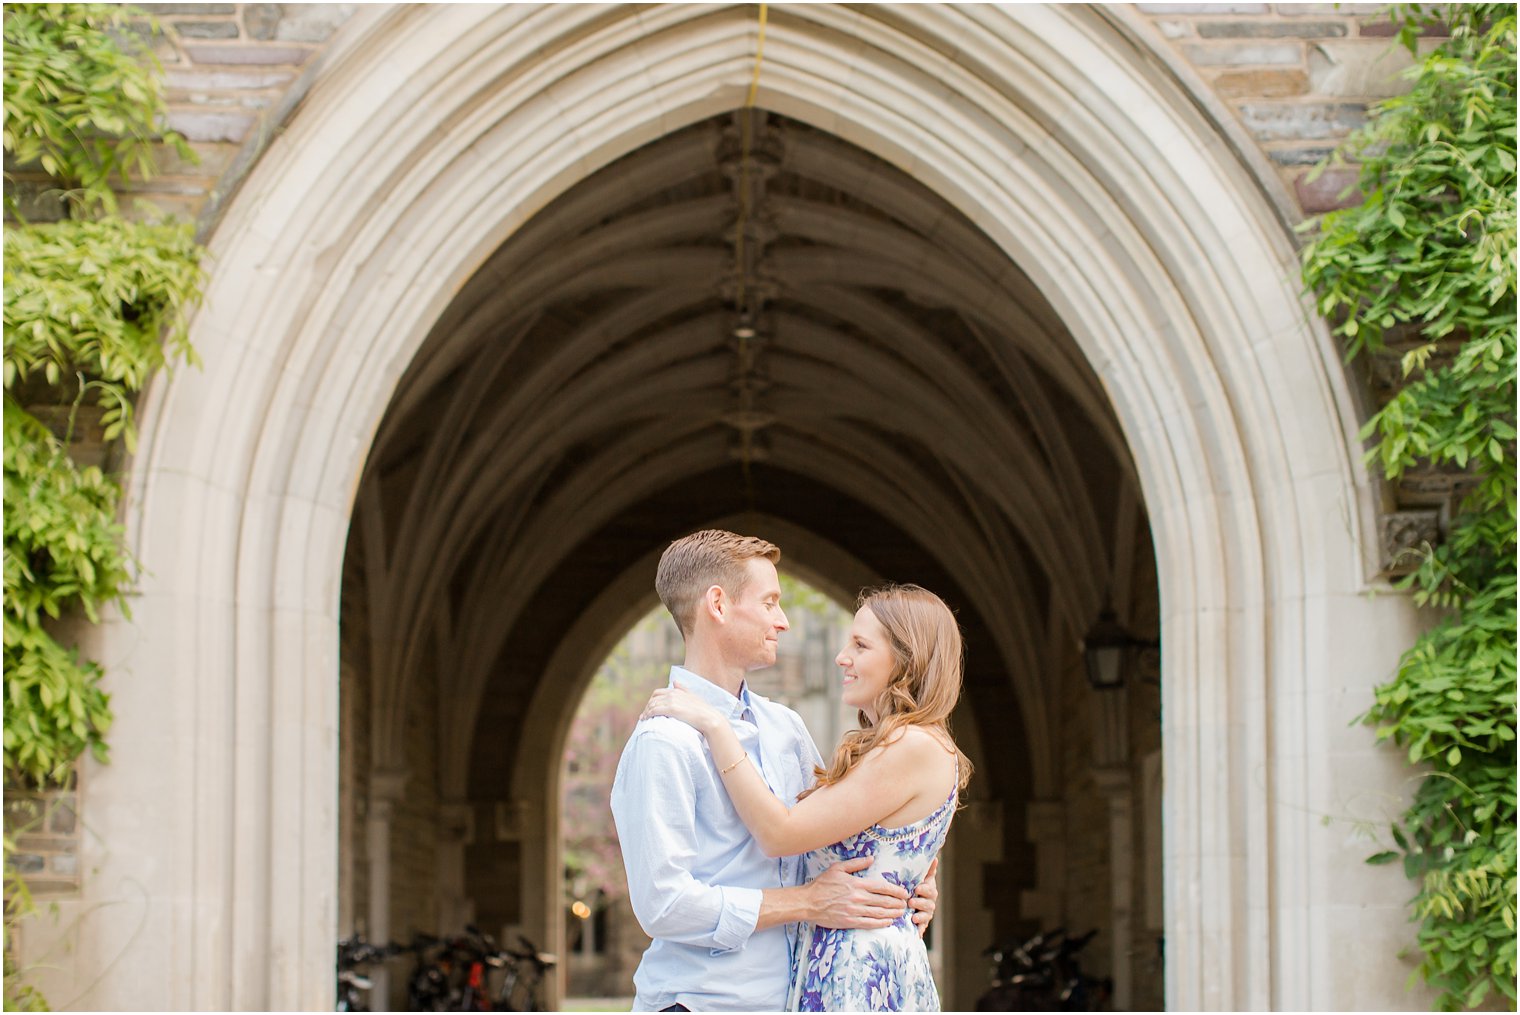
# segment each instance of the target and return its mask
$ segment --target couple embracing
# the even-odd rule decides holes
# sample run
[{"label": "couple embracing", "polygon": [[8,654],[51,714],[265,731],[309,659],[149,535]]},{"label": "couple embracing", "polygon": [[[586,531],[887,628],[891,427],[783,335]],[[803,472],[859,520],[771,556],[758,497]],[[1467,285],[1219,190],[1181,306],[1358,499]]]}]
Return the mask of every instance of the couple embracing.
[{"label": "couple embracing", "polygon": [[672,668],[669,686],[654,692],[621,758],[611,796],[634,912],[653,940],[635,975],[635,1011],[938,1011],[939,1003],[921,936],[935,909],[937,856],[971,767],[949,735],[948,718],[961,691],[962,642],[954,617],[939,597],[916,586],[892,586],[863,594],[845,645],[835,659],[842,672],[844,703],[859,709],[861,728],[846,735],[826,767],[798,714],[750,690],[745,674],[775,663],[778,636],[788,629],[776,570],[780,549],[761,539],[708,529],[675,541],[661,558],[655,587],[686,641],[684,663]]}]

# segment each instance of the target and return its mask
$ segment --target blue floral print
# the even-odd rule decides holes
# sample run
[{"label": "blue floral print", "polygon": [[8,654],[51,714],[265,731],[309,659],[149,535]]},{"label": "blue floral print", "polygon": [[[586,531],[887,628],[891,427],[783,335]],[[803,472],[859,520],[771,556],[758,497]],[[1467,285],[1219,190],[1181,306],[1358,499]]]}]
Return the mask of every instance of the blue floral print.
[{"label": "blue floral print", "polygon": [[[788,1011],[940,1011],[940,1003],[924,947],[908,912],[883,930],[849,931],[802,925],[795,944]],[[954,792],[933,814],[904,828],[888,829],[878,825],[806,855],[807,878],[813,878],[838,861],[865,856],[874,857],[873,865],[859,876],[879,876],[913,894],[946,838],[958,795]]]}]

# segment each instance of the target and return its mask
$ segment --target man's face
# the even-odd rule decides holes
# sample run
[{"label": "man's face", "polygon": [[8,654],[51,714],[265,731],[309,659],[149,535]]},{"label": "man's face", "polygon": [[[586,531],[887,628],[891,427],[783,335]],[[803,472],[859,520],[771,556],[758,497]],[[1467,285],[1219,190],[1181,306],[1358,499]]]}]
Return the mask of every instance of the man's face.
[{"label": "man's face", "polygon": [[729,598],[730,609],[728,622],[725,626],[725,641],[734,662],[742,664],[747,671],[775,665],[777,656],[777,641],[779,634],[790,626],[780,604],[780,589],[778,576],[774,565],[764,557],[750,558],[745,564],[748,578],[738,596]]}]

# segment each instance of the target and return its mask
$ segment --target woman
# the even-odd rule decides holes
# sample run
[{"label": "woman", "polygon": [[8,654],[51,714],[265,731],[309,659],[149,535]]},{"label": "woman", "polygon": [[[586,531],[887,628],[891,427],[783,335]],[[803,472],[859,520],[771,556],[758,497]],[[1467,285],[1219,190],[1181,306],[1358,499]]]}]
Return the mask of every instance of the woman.
[{"label": "woman", "polygon": [[[859,710],[861,729],[846,734],[827,769],[816,770],[817,782],[789,809],[771,793],[722,714],[680,687],[656,690],[643,714],[672,716],[702,732],[736,809],[763,849],[771,856],[805,854],[809,880],[840,860],[869,856],[876,858],[866,872],[902,886],[911,896],[943,844],[959,792],[969,780],[971,766],[950,737],[947,720],[958,699],[962,680],[962,640],[955,618],[940,598],[916,585],[887,586],[862,595],[845,648],[835,657],[844,677],[843,702]],[[906,913],[885,929],[844,931],[802,925],[794,954],[788,1009],[806,1011],[939,1011],[939,1001],[922,941]]]}]

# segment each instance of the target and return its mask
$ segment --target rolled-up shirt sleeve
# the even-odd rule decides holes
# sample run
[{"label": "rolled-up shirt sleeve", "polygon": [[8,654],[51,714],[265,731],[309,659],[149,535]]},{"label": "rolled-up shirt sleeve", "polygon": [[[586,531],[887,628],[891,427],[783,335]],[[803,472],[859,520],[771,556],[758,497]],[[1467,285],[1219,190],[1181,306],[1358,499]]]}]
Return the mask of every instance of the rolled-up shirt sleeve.
[{"label": "rolled-up shirt sleeve", "polygon": [[635,731],[620,762],[610,799],[625,865],[632,908],[643,930],[652,937],[690,945],[705,945],[718,954],[742,948],[756,930],[762,899],[762,889],[709,885],[691,873],[698,851],[695,815],[696,790],[687,749],[647,728]]}]

